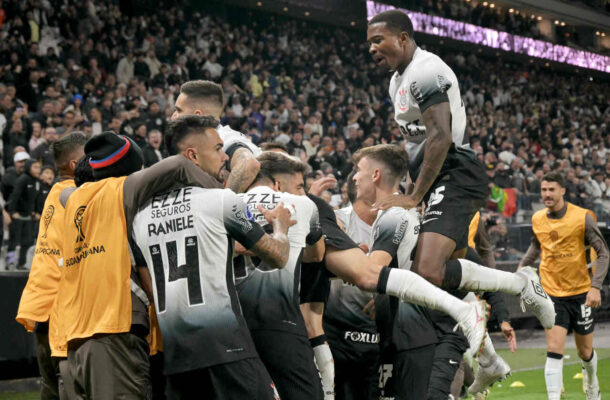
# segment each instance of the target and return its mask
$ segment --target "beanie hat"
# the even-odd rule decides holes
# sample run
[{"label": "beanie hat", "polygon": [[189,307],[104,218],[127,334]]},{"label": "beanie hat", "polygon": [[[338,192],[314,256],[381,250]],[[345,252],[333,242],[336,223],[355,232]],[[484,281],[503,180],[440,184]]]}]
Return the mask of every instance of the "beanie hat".
[{"label": "beanie hat", "polygon": [[93,171],[93,175],[97,181],[105,178],[126,176],[141,169],[143,164],[143,156],[142,151],[138,145],[132,140],[125,136],[115,134],[114,132],[108,131],[95,136],[87,141],[84,148],[86,156]]}]

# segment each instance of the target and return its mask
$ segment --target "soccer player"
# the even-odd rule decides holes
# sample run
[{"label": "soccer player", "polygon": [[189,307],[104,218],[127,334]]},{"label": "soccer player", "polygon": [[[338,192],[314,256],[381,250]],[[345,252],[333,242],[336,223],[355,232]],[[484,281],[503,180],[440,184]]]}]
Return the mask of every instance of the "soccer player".
[{"label": "soccer player", "polygon": [[[224,144],[223,149],[229,158],[227,169],[230,173],[226,181],[226,187],[231,189],[236,193],[242,193],[249,187],[256,177],[260,166],[256,158],[262,151],[240,132],[234,130],[229,126],[223,126],[219,124],[217,130]],[[174,112],[170,119],[183,115],[193,114],[211,116],[220,121],[224,106],[224,93],[221,86],[211,81],[196,80],[184,83],[180,89],[180,94],[176,100]]]},{"label": "soccer player", "polygon": [[[562,385],[563,352],[567,333],[573,331],[578,354],[582,361],[583,377],[586,381],[586,400],[597,400],[601,398],[597,374],[597,355],[593,348],[594,309],[601,305],[600,289],[608,270],[608,247],[590,210],[583,209],[564,200],[565,191],[564,180],[560,173],[552,172],[544,176],[541,182],[541,196],[546,208],[535,213],[532,218],[533,238],[527,252],[520,264],[520,268],[531,264],[540,256],[540,273],[545,291],[551,296],[557,315],[555,325],[546,331],[547,347],[547,356],[545,368],[545,376],[548,400],[560,400]],[[598,256],[593,277],[589,275],[585,253],[587,244],[593,247]]]},{"label": "soccer player", "polygon": [[264,152],[257,158],[261,166],[258,176],[246,193],[240,195],[257,222],[266,226],[265,218],[257,209],[258,205],[270,211],[280,203],[294,207],[296,223],[288,232],[290,247],[288,264],[282,269],[272,269],[265,263],[250,257],[242,256],[246,266],[240,276],[236,276],[237,288],[244,315],[259,355],[267,368],[278,390],[280,397],[285,400],[295,399],[312,400],[322,398],[322,390],[314,360],[314,354],[307,338],[307,333],[299,305],[299,293],[302,262],[320,262],[324,254],[324,240],[318,217],[318,210],[314,203],[305,196],[303,177],[308,167],[300,161],[276,152]]},{"label": "soccer player", "polygon": [[[420,227],[419,218],[416,209],[406,210],[400,207],[393,207],[385,211],[379,212],[372,229],[371,246],[369,257],[377,264],[390,266],[386,291],[390,293],[397,290],[392,285],[409,286],[409,304],[392,302],[390,317],[395,320],[390,332],[391,340],[398,352],[394,364],[394,372],[395,380],[400,386],[397,391],[400,398],[426,398],[430,367],[413,368],[413,352],[403,351],[410,350],[412,341],[430,340],[431,333],[426,310],[412,305],[422,306],[449,314],[455,321],[462,321],[471,311],[471,305],[452,296],[409,270]],[[400,182],[407,173],[408,159],[406,152],[396,145],[378,145],[359,150],[354,157],[357,167],[357,171],[353,178],[356,184],[357,196],[370,204],[398,191]],[[476,318],[486,322],[486,312],[484,302],[474,302]],[[423,356],[431,363],[434,355],[434,346],[431,346],[429,354]],[[394,280],[394,272],[400,272],[409,279]],[[470,354],[476,355],[480,346],[471,344]],[[424,342],[421,346],[433,344]],[[483,334],[478,339],[483,340]],[[418,390],[414,390],[416,383]]]},{"label": "soccer player", "polygon": [[[373,298],[373,293],[365,292],[351,284],[340,279],[335,279],[331,281],[330,293],[325,308],[323,324],[335,364],[335,399],[340,400],[371,400],[379,398],[379,334],[374,320],[362,311]],[[356,190],[352,172],[347,179],[347,192],[351,205],[334,212],[348,236],[367,253],[370,245],[371,229],[377,213],[371,210],[371,205],[356,197]]]},{"label": "soccer player", "polygon": [[369,21],[367,35],[369,50],[375,62],[381,67],[395,72],[391,79],[389,93],[395,109],[395,118],[406,141],[409,155],[409,175],[408,194],[391,193],[384,199],[378,198],[375,207],[385,209],[395,206],[410,209],[425,201],[426,207],[412,270],[436,285],[448,290],[460,289],[467,291],[500,291],[513,294],[521,294],[522,304],[536,315],[545,328],[552,328],[555,317],[551,301],[544,292],[535,290],[540,287],[539,278],[533,269],[525,268],[516,274],[487,268],[464,259],[467,245],[467,229],[473,215],[484,202],[488,193],[488,180],[482,165],[470,148],[466,122],[466,116],[455,74],[439,57],[418,47],[413,38],[413,26],[409,17],[401,11],[391,10],[376,15]]},{"label": "soccer player", "polygon": [[[34,331],[35,335],[37,360],[42,379],[41,390],[41,399],[54,399],[60,397],[59,392],[62,388],[59,367],[61,360],[67,357],[66,348],[58,348],[58,340],[55,326],[56,310],[54,306],[61,274],[59,263],[63,238],[63,224],[64,210],[59,201],[60,194],[65,188],[74,186],[74,173],[77,162],[84,155],[85,135],[80,132],[74,132],[55,142],[52,146],[60,180],[51,189],[44,205],[32,264],[27,283],[22,294],[16,319],[20,323],[29,331]],[[61,397],[68,395],[64,392]]]},{"label": "soccer player", "polygon": [[[202,398],[235,399],[279,399],[273,382],[257,354],[241,310],[234,282],[233,257],[234,239],[272,268],[284,268],[289,258],[289,242],[287,236],[290,214],[286,208],[279,206],[272,211],[260,209],[275,230],[272,236],[265,233],[242,201],[230,189],[208,189],[180,186],[153,196],[134,219],[133,234],[137,247],[146,261],[152,282],[156,311],[162,334],[168,399],[192,398],[194,394]],[[219,178],[227,157],[222,149],[223,144],[216,130],[219,122],[211,117],[188,115],[173,120],[168,126],[172,139],[172,151],[180,153],[196,166]]]},{"label": "soccer player", "polygon": [[127,227],[131,226],[136,211],[154,194],[167,189],[176,182],[209,187],[220,187],[219,182],[181,156],[170,157],[141,172],[143,160],[140,148],[129,138],[110,132],[105,132],[90,139],[85,145],[85,154],[93,170],[95,181],[84,184],[77,189],[69,188],[62,190],[60,201],[65,208],[62,254],[59,264],[63,270],[57,296],[58,319],[68,347],[68,366],[73,375],[77,394],[86,398],[111,399],[122,397],[147,399],[150,393],[150,386],[147,336],[148,330],[147,299],[141,290],[131,261]]}]

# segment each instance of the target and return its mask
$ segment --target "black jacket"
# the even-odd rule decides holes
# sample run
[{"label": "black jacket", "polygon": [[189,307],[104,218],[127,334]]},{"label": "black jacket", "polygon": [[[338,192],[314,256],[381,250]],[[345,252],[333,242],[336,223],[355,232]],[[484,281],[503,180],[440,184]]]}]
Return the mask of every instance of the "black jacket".
[{"label": "black jacket", "polygon": [[6,171],[2,179],[0,186],[0,190],[6,202],[8,203],[10,196],[19,177],[15,168],[16,167],[9,167]]},{"label": "black jacket", "polygon": [[[142,148],[144,160],[144,165],[145,167],[149,167],[159,161],[157,154],[156,155],[154,148],[149,144],[147,144]],[[167,152],[163,149],[158,150],[161,152],[162,158],[164,158],[168,157],[168,156]]]},{"label": "black jacket", "polygon": [[31,216],[36,210],[37,200],[40,190],[40,181],[36,178],[30,175],[30,170],[35,161],[31,159],[26,162],[25,171],[27,171],[18,178],[13,191],[10,197],[8,205],[8,211],[11,215],[16,212],[25,217]]}]

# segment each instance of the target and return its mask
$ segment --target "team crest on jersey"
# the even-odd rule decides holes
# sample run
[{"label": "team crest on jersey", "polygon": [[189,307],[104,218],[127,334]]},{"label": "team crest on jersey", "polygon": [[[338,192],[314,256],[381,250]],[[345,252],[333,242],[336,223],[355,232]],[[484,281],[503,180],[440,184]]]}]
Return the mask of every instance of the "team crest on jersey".
[{"label": "team crest on jersey", "polygon": [[402,112],[406,112],[408,108],[408,92],[406,88],[403,88],[398,91],[397,96],[397,108]]},{"label": "team crest on jersey", "polygon": [[49,205],[44,215],[43,220],[45,228],[44,233],[41,237],[47,239],[47,233],[48,227],[51,221],[54,214],[55,209],[53,205]]},{"label": "team crest on jersey", "polygon": [[86,209],[86,206],[80,206],[76,211],[74,218],[74,223],[77,229],[78,233],[76,241],[77,243],[85,240],[85,235],[84,235],[82,226],[83,220],[83,215]]},{"label": "team crest on jersey", "polygon": [[557,241],[558,239],[558,232],[554,230],[552,231],[551,231],[549,235],[551,240],[553,241]]}]

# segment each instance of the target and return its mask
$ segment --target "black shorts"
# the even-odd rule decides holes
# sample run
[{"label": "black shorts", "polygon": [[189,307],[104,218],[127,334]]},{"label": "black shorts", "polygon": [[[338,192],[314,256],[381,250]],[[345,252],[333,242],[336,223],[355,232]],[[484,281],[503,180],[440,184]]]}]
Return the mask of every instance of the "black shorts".
[{"label": "black shorts", "polygon": [[335,368],[335,400],[378,400],[380,395],[379,380],[379,368],[380,364],[378,347],[372,351],[361,353],[360,357],[356,359],[352,354],[347,354],[339,348],[335,347],[329,337],[329,343],[333,356]]},{"label": "black shorts", "polygon": [[427,399],[428,387],[434,359],[435,344],[429,345],[409,350],[398,352],[395,356],[393,368],[393,380],[396,400]]},{"label": "black shorts", "polygon": [[307,337],[274,330],[254,330],[251,334],[260,358],[270,375],[282,400],[318,400],[323,398],[323,394],[319,374],[314,362],[314,353]]},{"label": "black shorts", "polygon": [[279,400],[279,395],[274,384],[265,367],[259,358],[250,358],[233,362],[176,374],[168,375],[167,380],[166,392],[168,400],[197,398],[204,399],[240,400],[246,399]]},{"label": "black shorts", "polygon": [[458,153],[455,157],[454,166],[438,178],[424,198],[426,209],[422,223],[421,232],[433,232],[441,234],[455,241],[457,249],[467,248],[468,230],[472,218],[478,209],[484,206],[489,191],[488,184],[489,180],[481,163],[472,157]]},{"label": "black shorts", "polygon": [[439,336],[438,342],[435,349],[434,360],[430,376],[427,400],[444,400],[448,399],[451,392],[451,385],[460,366],[463,354],[466,350],[468,345],[464,337],[453,332]]},{"label": "black shorts", "polygon": [[329,273],[326,268],[324,262],[319,262],[315,263],[302,263],[301,270],[300,304],[319,302],[326,303],[330,292],[330,284]]},{"label": "black shorts", "polygon": [[585,305],[587,293],[577,295],[566,297],[556,297],[550,296],[554,304],[556,314],[555,325],[563,327],[570,332],[574,332],[581,335],[586,335],[594,332],[594,315],[595,311],[590,307]]}]

